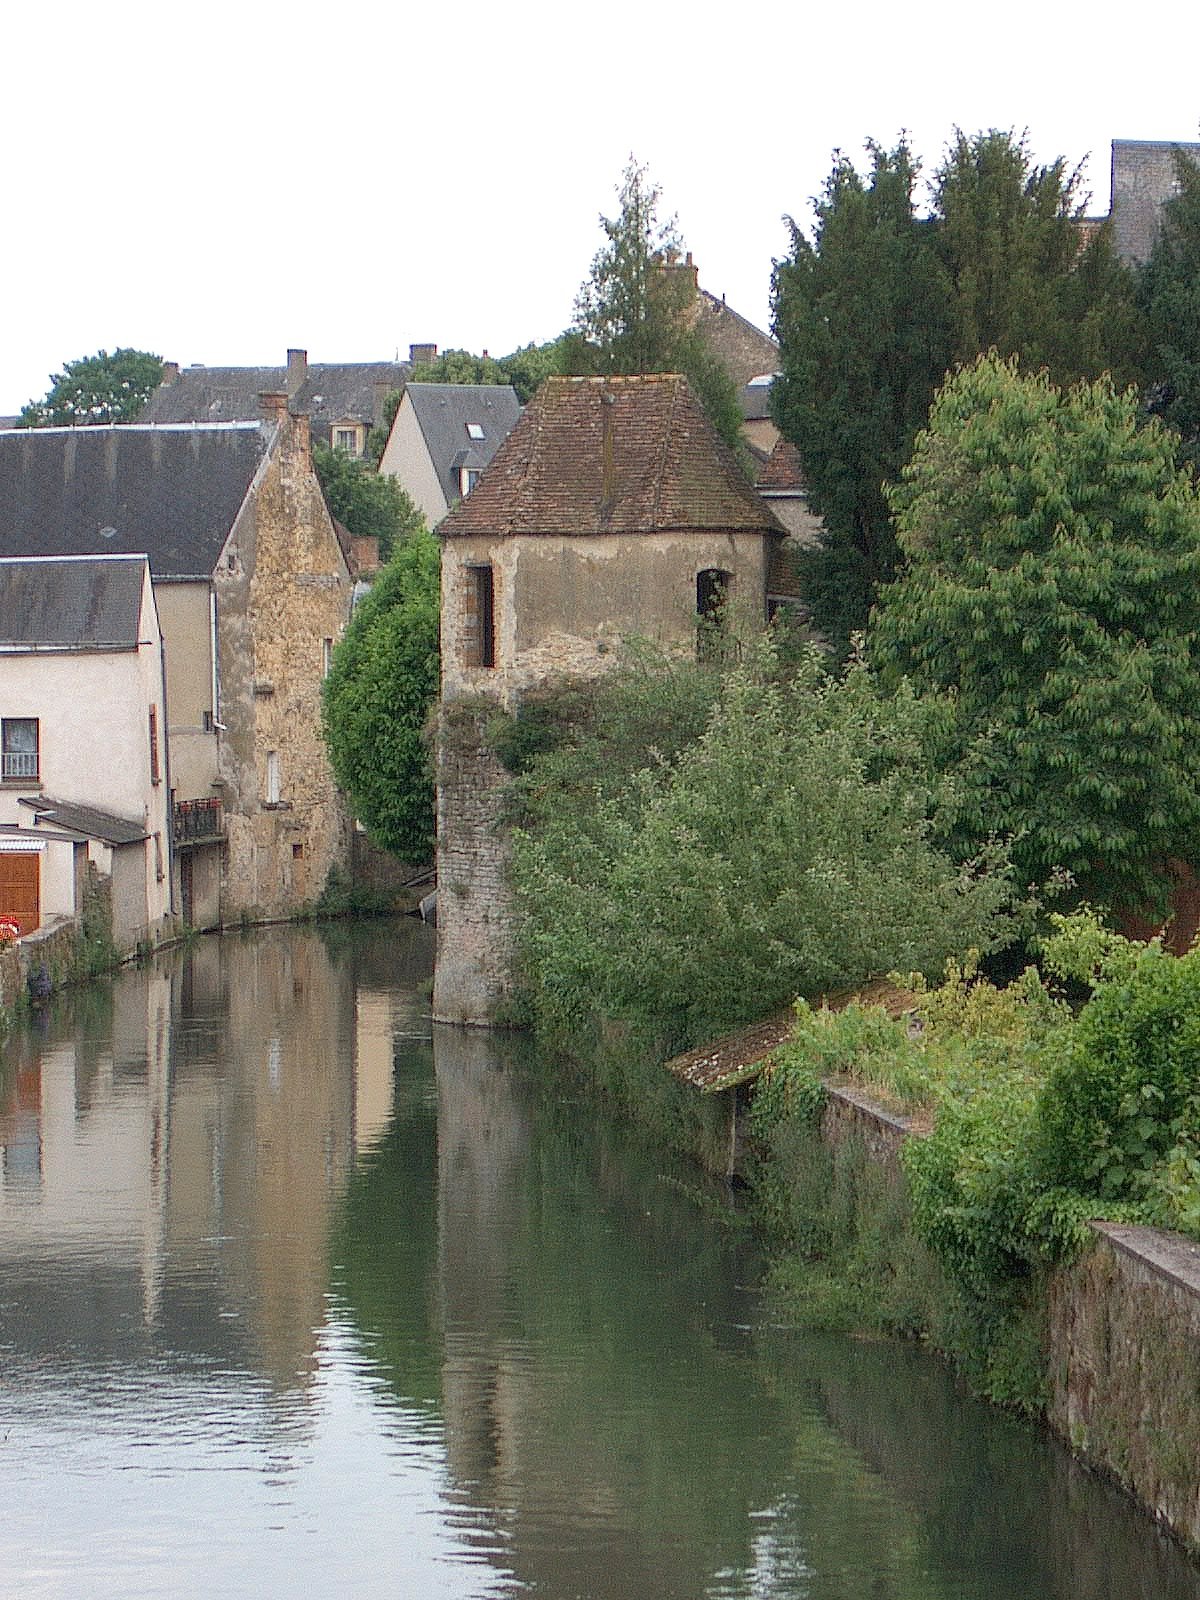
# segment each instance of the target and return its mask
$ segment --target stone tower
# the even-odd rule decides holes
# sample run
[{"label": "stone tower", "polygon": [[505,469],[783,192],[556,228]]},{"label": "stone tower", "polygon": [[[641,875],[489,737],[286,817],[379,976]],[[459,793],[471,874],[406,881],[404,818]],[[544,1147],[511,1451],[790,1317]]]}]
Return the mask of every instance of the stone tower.
[{"label": "stone tower", "polygon": [[486,1026],[501,1017],[513,985],[514,911],[507,880],[508,840],[501,818],[507,776],[487,742],[487,721],[496,708],[513,711],[530,692],[561,681],[595,679],[614,665],[622,639],[636,636],[682,652],[696,649],[698,615],[711,615],[724,603],[757,620],[765,619],[770,558],[784,538],[783,529],[750,485],[682,377],[675,374],[621,378],[552,378],[541,388],[475,488],[442,522],[442,703],[438,761],[438,958],[432,1011],[438,1020]]}]

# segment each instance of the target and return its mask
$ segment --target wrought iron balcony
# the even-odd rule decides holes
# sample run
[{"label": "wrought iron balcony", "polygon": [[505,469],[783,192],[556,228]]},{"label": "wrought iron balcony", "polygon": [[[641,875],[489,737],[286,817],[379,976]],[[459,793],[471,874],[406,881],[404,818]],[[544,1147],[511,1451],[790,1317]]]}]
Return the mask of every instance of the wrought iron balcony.
[{"label": "wrought iron balcony", "polygon": [[224,827],[222,801],[217,798],[201,798],[176,802],[173,807],[173,841],[178,844],[217,838],[223,835]]}]

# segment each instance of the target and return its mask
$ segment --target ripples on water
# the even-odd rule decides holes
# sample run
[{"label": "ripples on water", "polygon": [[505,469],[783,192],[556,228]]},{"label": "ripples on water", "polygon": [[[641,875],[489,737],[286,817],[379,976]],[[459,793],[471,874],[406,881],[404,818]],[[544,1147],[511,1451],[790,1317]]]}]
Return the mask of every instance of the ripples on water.
[{"label": "ripples on water", "polygon": [[760,1325],[752,1291],[754,1264],[742,1232],[689,1205],[685,1189],[581,1106],[533,1095],[497,1039],[429,1026],[422,999],[431,943],[417,924],[282,932],[200,941],[187,953],[64,1000],[40,1026],[8,1041],[0,1086],[0,1597],[27,1600],[205,1600],[543,1597],[547,1600],[1200,1600],[1196,1574],[1146,1522],[1036,1433],[973,1404],[921,1352],[794,1335]]}]

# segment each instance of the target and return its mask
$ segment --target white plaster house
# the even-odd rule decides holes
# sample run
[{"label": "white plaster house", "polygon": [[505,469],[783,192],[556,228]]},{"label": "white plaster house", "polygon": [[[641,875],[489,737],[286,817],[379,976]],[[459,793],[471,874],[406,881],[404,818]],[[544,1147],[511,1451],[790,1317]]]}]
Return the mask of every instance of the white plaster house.
[{"label": "white plaster house", "polygon": [[133,554],[107,557],[0,558],[0,915],[18,922],[24,935],[58,917],[80,916],[89,862],[111,893],[113,940],[121,952],[160,939],[171,930],[170,791],[165,744],[167,723],[162,641],[147,557]]},{"label": "white plaster house", "polygon": [[428,526],[435,527],[452,507],[467,496],[521,415],[521,406],[512,386],[409,383],[405,388],[378,468],[381,474],[394,477],[424,515]]}]

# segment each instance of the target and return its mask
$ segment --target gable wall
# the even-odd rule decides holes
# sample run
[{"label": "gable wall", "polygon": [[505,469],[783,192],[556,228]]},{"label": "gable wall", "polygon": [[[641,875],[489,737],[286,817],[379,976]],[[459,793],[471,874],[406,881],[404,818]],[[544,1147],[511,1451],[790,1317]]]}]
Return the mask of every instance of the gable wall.
[{"label": "gable wall", "polygon": [[395,478],[422,512],[431,528],[447,513],[447,502],[410,400],[406,393],[399,406],[379,467],[381,473]]},{"label": "gable wall", "polygon": [[[348,857],[348,820],[325,755],[320,715],[324,639],[339,640],[348,617],[351,588],[349,574],[312,467],[307,426],[303,418],[282,422],[279,436],[231,534],[213,579],[217,600],[220,677],[220,773],[229,839],[223,915],[286,916],[320,894],[332,866],[344,867]],[[278,802],[271,799],[268,786],[269,754],[275,753],[280,783]]]}]

